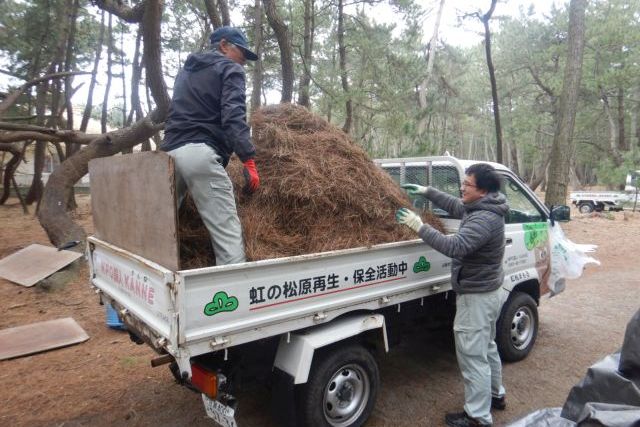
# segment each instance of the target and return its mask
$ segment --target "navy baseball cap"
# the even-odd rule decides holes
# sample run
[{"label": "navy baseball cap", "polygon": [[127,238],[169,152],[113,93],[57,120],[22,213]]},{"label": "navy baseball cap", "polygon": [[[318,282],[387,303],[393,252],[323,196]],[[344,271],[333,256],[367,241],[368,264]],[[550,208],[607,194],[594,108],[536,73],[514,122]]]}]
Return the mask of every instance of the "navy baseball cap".
[{"label": "navy baseball cap", "polygon": [[218,43],[223,39],[224,39],[240,48],[243,52],[246,59],[256,61],[258,58],[257,54],[248,48],[248,42],[246,37],[242,31],[234,27],[224,26],[217,29],[211,34],[210,38],[211,44]]}]

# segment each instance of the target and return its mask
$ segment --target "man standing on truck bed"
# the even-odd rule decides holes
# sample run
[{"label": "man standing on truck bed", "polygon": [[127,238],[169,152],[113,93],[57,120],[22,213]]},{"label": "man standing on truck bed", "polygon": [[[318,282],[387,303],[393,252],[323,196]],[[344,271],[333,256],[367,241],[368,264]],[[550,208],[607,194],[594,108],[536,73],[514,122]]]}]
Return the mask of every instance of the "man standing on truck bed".
[{"label": "man standing on truck bed", "polygon": [[234,151],[243,163],[246,182],[245,191],[252,192],[259,187],[259,178],[254,160],[255,148],[251,142],[249,127],[246,120],[245,83],[244,63],[248,60],[258,60],[257,55],[249,49],[246,37],[240,30],[232,27],[220,27],[210,37],[212,50],[190,54],[175,81],[173,95],[165,128],[165,138],[160,148],[175,159],[178,207],[183,201],[187,188],[193,198],[199,213],[210,234],[217,265],[245,262],[245,257],[241,226],[237,213],[232,183],[225,169]]},{"label": "man standing on truck bed", "polygon": [[413,196],[422,195],[457,218],[461,218],[458,232],[453,235],[444,235],[421,221],[420,217],[410,210],[403,208],[396,213],[396,221],[415,230],[424,241],[435,249],[452,259],[451,276],[452,286],[456,294],[456,314],[454,322],[454,334],[457,359],[464,381],[465,403],[463,412],[446,414],[445,421],[449,427],[492,426],[491,408],[505,410],[505,390],[502,384],[501,363],[495,342],[496,324],[505,295],[502,286],[504,275],[502,265],[505,246],[505,224],[504,217],[508,211],[505,196],[500,193],[500,177],[491,165],[479,163],[468,168],[461,188],[462,196],[461,200],[433,188],[410,184],[402,185]]}]

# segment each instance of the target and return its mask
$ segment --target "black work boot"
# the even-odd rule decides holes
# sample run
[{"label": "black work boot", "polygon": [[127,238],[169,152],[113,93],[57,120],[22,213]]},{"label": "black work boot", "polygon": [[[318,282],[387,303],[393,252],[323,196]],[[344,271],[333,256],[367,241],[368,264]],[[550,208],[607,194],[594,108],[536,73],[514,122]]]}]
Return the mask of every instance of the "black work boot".
[{"label": "black work boot", "polygon": [[496,397],[492,396],[491,401],[491,408],[494,409],[499,410],[501,411],[506,409],[506,401],[504,396],[500,397]]},{"label": "black work boot", "polygon": [[491,427],[491,424],[487,424],[480,421],[469,416],[464,411],[459,413],[447,413],[445,416],[445,421],[447,426],[452,427]]}]

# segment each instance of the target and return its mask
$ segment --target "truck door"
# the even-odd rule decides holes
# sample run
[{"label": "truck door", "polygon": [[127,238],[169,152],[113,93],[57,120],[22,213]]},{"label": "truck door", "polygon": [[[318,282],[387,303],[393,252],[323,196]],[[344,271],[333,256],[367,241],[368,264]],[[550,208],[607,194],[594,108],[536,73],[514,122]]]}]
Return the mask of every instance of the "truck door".
[{"label": "truck door", "polygon": [[510,289],[522,282],[537,278],[542,288],[546,287],[546,281],[550,272],[550,252],[548,231],[547,216],[539,202],[529,189],[524,188],[524,184],[509,174],[503,173],[504,178],[501,191],[505,194],[509,207],[509,211],[505,219],[505,232],[506,244],[504,261],[505,283]]}]

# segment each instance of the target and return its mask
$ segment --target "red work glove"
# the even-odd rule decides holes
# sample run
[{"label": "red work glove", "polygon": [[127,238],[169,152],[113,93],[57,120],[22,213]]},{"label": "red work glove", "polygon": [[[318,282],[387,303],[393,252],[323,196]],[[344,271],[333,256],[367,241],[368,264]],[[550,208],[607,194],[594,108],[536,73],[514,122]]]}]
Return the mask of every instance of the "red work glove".
[{"label": "red work glove", "polygon": [[250,159],[243,163],[244,166],[243,173],[246,183],[244,189],[245,192],[252,193],[256,191],[259,187],[260,179],[256,167],[254,159]]}]

